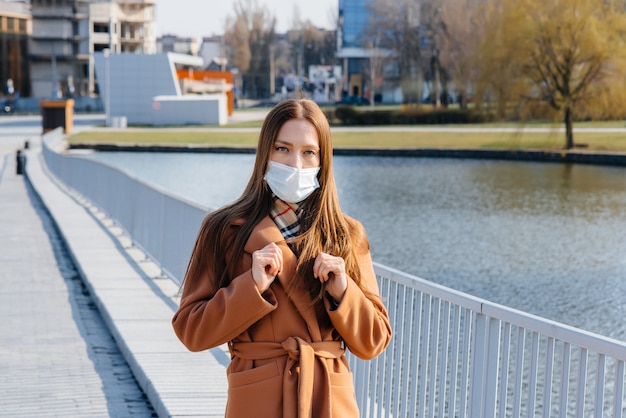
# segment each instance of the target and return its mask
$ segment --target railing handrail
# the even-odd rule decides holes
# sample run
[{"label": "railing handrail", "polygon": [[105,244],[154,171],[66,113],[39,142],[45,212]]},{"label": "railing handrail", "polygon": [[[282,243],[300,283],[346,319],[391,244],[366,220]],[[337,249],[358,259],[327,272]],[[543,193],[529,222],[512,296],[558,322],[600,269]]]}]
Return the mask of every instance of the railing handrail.
[{"label": "railing handrail", "polygon": [[[517,416],[604,417],[609,410],[614,418],[626,416],[624,395],[626,343],[478,298],[380,264],[374,263],[380,289],[390,314],[394,336],[388,349],[376,359],[367,362],[348,356],[353,372],[359,406],[363,417],[494,417]],[[61,130],[44,135],[43,155],[48,168],[58,179],[93,203],[115,220],[148,255],[175,281],[180,282],[199,224],[209,209],[148,184],[114,167],[88,159],[57,153],[51,148],[62,139]]]},{"label": "railing handrail", "polygon": [[477,312],[509,323],[543,335],[552,335],[561,341],[586,347],[626,362],[626,342],[615,339],[574,327],[496,303],[452,289],[379,263],[374,261],[376,273],[388,277],[406,286],[415,287],[419,283],[418,289],[423,292],[428,293],[443,300]]}]

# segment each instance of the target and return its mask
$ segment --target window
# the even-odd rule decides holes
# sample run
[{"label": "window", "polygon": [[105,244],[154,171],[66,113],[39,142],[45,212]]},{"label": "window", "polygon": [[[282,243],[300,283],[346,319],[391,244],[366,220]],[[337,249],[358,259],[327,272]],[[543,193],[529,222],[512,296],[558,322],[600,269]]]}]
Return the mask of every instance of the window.
[{"label": "window", "polygon": [[100,23],[94,22],[93,25],[93,32],[96,33],[109,33],[109,24],[107,23]]}]

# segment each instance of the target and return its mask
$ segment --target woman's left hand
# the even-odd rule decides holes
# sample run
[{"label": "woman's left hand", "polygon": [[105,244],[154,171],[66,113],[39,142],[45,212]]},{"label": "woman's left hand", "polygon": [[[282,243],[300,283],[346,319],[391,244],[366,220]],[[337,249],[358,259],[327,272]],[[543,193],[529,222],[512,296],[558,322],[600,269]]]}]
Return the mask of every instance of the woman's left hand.
[{"label": "woman's left hand", "polygon": [[326,284],[325,289],[335,301],[339,303],[342,299],[347,288],[347,278],[345,270],[345,262],[343,258],[320,252],[316,258],[313,267],[313,271],[314,277],[318,278],[322,284]]}]

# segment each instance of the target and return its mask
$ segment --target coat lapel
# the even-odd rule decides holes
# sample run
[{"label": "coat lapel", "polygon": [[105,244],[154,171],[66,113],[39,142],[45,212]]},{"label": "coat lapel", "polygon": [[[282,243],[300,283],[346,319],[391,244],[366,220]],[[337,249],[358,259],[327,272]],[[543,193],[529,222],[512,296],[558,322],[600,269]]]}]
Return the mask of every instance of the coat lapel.
[{"label": "coat lapel", "polygon": [[317,341],[321,339],[321,335],[318,322],[312,302],[308,290],[302,286],[293,286],[292,281],[295,277],[297,259],[294,253],[284,242],[284,240],[278,228],[268,215],[258,223],[252,232],[245,246],[245,251],[251,254],[255,251],[262,248],[272,242],[277,243],[283,251],[283,267],[282,271],[278,276],[278,280],[287,295],[301,315],[307,325],[310,334],[313,340]]}]

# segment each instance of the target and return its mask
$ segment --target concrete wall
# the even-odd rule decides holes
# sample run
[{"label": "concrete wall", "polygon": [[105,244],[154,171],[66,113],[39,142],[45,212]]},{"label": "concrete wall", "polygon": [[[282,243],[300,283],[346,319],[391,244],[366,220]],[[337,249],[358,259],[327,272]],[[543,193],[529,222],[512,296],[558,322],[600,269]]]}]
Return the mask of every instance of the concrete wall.
[{"label": "concrete wall", "polygon": [[209,95],[189,95],[177,97],[158,96],[154,98],[152,107],[153,113],[153,125],[225,125],[228,121],[227,99],[225,94],[213,94]]},{"label": "concrete wall", "polygon": [[[155,95],[180,95],[180,90],[175,78],[174,66],[170,62],[166,54],[149,55],[128,53],[112,54],[107,58],[108,65],[102,53],[94,53],[96,75],[100,88],[100,94],[106,109],[108,103],[110,107],[108,113],[109,117],[125,116],[129,124],[152,124],[152,100]],[[107,79],[110,84],[107,89]],[[110,96],[108,101],[106,95]]]},{"label": "concrete wall", "polygon": [[226,99],[216,99],[215,95],[182,95],[175,67],[176,63],[192,66],[201,66],[203,62],[201,58],[172,53],[158,54],[142,54],[128,53],[112,54],[105,59],[103,53],[94,53],[96,74],[100,87],[101,98],[109,117],[126,117],[128,125],[161,125],[226,124],[227,113]]}]

